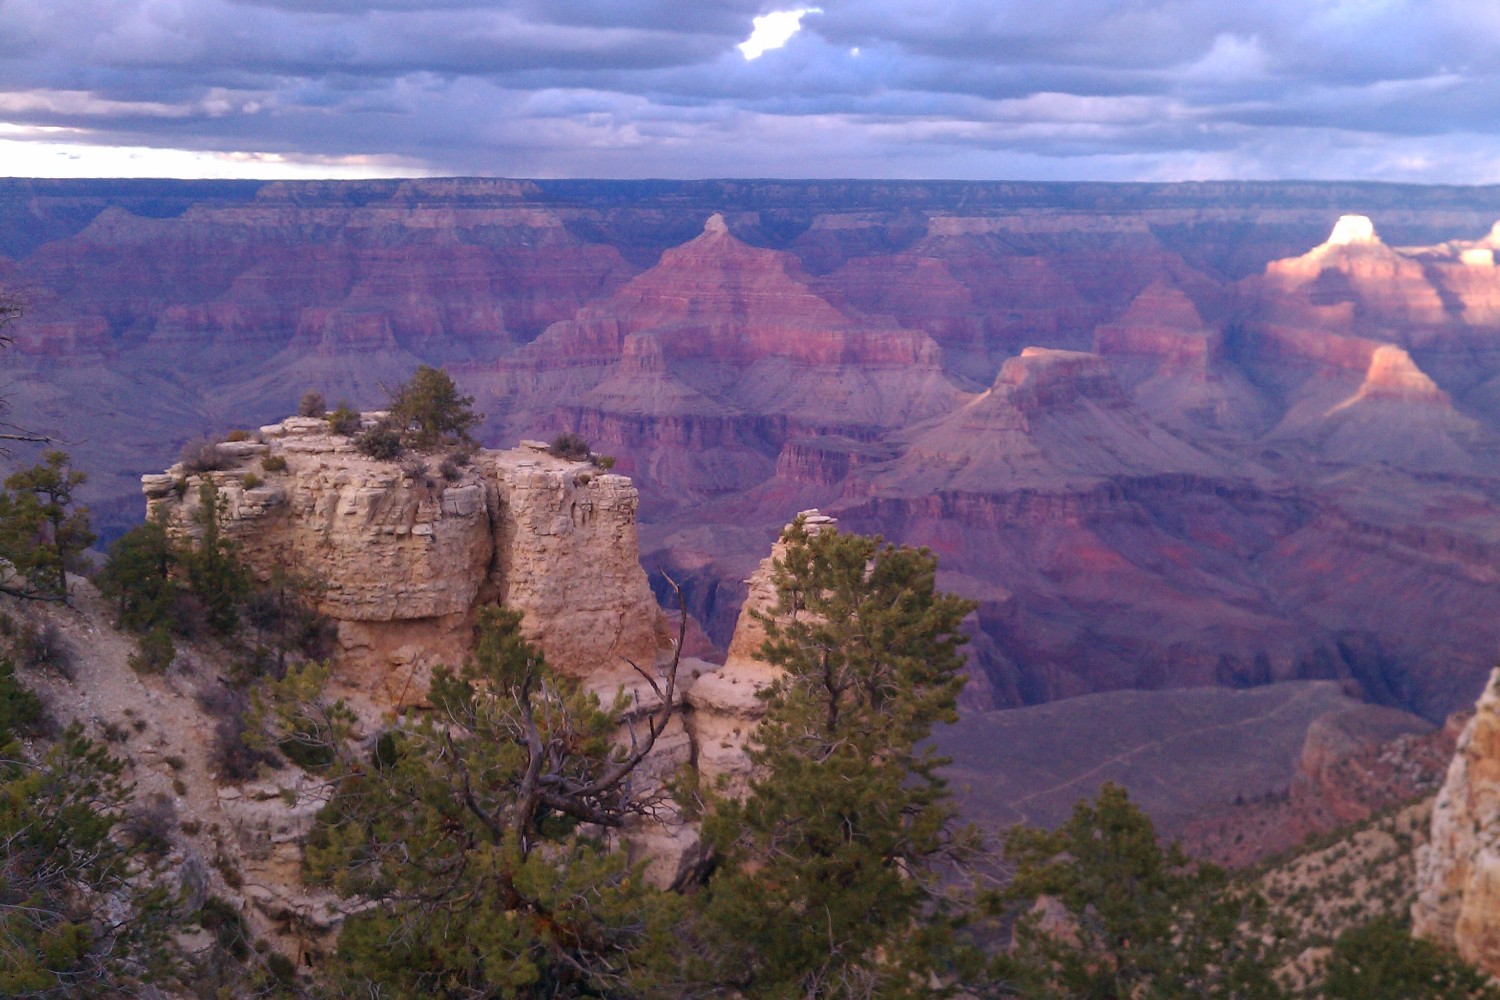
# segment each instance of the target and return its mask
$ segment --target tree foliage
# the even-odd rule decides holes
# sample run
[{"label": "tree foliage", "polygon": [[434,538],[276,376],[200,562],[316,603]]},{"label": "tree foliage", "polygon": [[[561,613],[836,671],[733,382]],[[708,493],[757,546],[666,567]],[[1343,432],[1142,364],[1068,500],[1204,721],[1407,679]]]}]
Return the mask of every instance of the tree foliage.
[{"label": "tree foliage", "polygon": [[120,536],[111,547],[107,560],[94,580],[99,591],[115,607],[117,625],[137,633],[171,624],[177,592],[172,573],[179,562],[180,554],[168,535],[165,526],[158,521],[149,521]]},{"label": "tree foliage", "polygon": [[174,919],[167,896],[143,864],[141,848],[130,843],[118,830],[132,789],[120,779],[122,765],[73,726],[37,765],[25,763],[13,742],[0,751],[0,925],[0,996],[24,998],[139,995],[144,984],[161,985],[171,974],[167,941]]},{"label": "tree foliage", "polygon": [[[18,680],[14,663],[10,658],[0,658],[0,748],[4,748],[14,739],[31,732],[41,723],[44,717],[43,705],[38,697]],[[0,756],[11,756],[0,751]]]},{"label": "tree foliage", "polygon": [[400,434],[403,445],[420,450],[430,450],[441,445],[471,441],[470,431],[483,418],[472,411],[474,397],[460,394],[450,376],[443,369],[422,365],[409,380],[391,391],[388,407],[392,426]]},{"label": "tree foliage", "polygon": [[9,564],[10,578],[0,582],[0,589],[17,596],[58,600],[67,600],[66,571],[77,568],[77,558],[94,540],[87,508],[75,505],[74,491],[88,479],[84,472],[71,468],[67,454],[55,450],[47,452],[42,463],[17,472],[5,479],[5,491],[0,494],[0,556]]},{"label": "tree foliage", "polygon": [[936,723],[956,720],[956,700],[963,683],[959,625],[974,605],[935,589],[935,560],[928,552],[827,529],[813,535],[799,519],[784,535],[785,555],[774,567],[779,604],[764,620],[767,636],[760,656],[787,672],[766,694],[767,710],[751,754],[756,775],[744,800],[717,799],[705,823],[705,836],[719,853],[719,866],[704,890],[699,929],[708,978],[754,997],[930,997],[957,985],[963,953],[957,938],[967,907],[946,892],[978,847],[971,831],[958,830],[938,768],[945,762],[923,743]]},{"label": "tree foliage", "polygon": [[217,634],[228,635],[235,630],[240,620],[240,605],[252,590],[252,579],[239,555],[237,546],[223,533],[221,522],[227,502],[211,479],[204,479],[199,489],[199,503],[194,516],[201,530],[199,540],[182,554],[181,560],[189,590],[203,603],[209,625]]},{"label": "tree foliage", "polygon": [[675,667],[659,683],[660,706],[635,724],[636,737],[623,746],[613,740],[628,709],[624,699],[607,706],[572,679],[554,671],[519,632],[519,614],[487,608],[478,624],[473,656],[459,673],[437,669],[429,692],[432,712],[382,734],[372,755],[352,745],[352,715],[319,699],[317,670],[292,669],[261,703],[257,722],[285,751],[288,741],[330,748],[323,764],[336,791],[307,847],[309,873],[357,902],[341,931],[334,972],[343,989],[392,997],[538,997],[604,995],[646,987],[648,953],[664,949],[676,902],[648,884],[615,844],[613,835],[632,817],[652,812],[660,798],[641,794],[632,779],[671,716]]},{"label": "tree foliage", "polygon": [[1020,826],[1009,831],[1004,854],[1016,871],[1004,897],[1023,909],[1014,926],[1012,951],[998,964],[997,976],[1021,987],[1023,997],[1118,1000],[1214,997],[1271,1000],[1284,994],[1273,980],[1259,934],[1265,906],[1253,892],[1232,886],[1222,869],[1190,863],[1175,844],[1163,850],[1151,822],[1117,785],[1105,784],[1095,801],[1080,801],[1069,820],[1053,832]]},{"label": "tree foliage", "polygon": [[1413,938],[1406,922],[1384,915],[1338,936],[1325,967],[1322,995],[1326,1000],[1500,1000],[1500,990],[1455,954],[1429,941]]}]

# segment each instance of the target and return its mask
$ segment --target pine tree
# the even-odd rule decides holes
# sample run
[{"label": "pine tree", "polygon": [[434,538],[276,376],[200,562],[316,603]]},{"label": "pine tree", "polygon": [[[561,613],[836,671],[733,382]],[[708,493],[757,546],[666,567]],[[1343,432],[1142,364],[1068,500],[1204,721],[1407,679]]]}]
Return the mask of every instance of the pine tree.
[{"label": "pine tree", "polygon": [[120,779],[123,763],[89,740],[77,726],[69,729],[38,765],[25,762],[14,743],[0,748],[0,842],[4,864],[0,866],[0,997],[35,998],[139,995],[144,987],[170,983],[171,966],[168,945],[177,918],[166,894],[143,861],[143,849],[120,834],[122,811],[131,800],[132,788]]},{"label": "pine tree", "polygon": [[811,534],[800,520],[785,533],[785,554],[774,569],[780,603],[764,621],[768,635],[760,656],[787,672],[766,694],[767,711],[750,754],[757,774],[744,801],[718,800],[705,821],[705,838],[718,850],[719,866],[703,891],[698,931],[704,977],[753,997],[931,997],[956,986],[962,952],[956,935],[967,911],[948,897],[940,876],[973,855],[973,833],[958,829],[938,768],[945,762],[923,743],[936,723],[956,720],[956,698],[963,684],[960,625],[973,603],[936,591],[934,558],[927,552],[832,530]]},{"label": "pine tree", "polygon": [[350,714],[319,701],[320,667],[292,668],[257,706],[255,724],[280,746],[326,774],[336,791],[307,845],[309,875],[356,901],[341,930],[333,974],[348,993],[404,998],[608,996],[648,988],[648,956],[665,953],[680,901],[649,885],[609,836],[630,818],[652,810],[656,800],[633,789],[631,777],[670,718],[674,670],[663,687],[663,707],[637,723],[641,739],[628,748],[614,742],[626,704],[603,705],[574,680],[553,671],[519,632],[519,614],[489,608],[481,615],[473,656],[460,673],[437,669],[428,695],[433,711],[381,734],[372,753],[355,752]]},{"label": "pine tree", "polygon": [[1085,997],[1114,1000],[1216,997],[1225,1000],[1272,1000],[1285,994],[1273,981],[1261,937],[1265,906],[1253,891],[1232,886],[1225,872],[1211,865],[1191,863],[1175,844],[1161,848],[1152,821],[1133,804],[1124,790],[1107,782],[1094,801],[1079,801],[1068,821],[1052,832],[1018,825],[1006,837],[1005,856],[1015,873],[1003,897],[1020,910],[1010,951],[997,962],[995,978],[1019,985],[1023,996],[1041,998]]},{"label": "pine tree", "polygon": [[180,557],[163,525],[156,521],[149,521],[128,531],[117,539],[95,581],[100,593],[115,605],[117,625],[134,632],[145,632],[155,627],[171,625],[173,618],[173,606],[179,591],[171,576]]},{"label": "pine tree", "polygon": [[421,450],[429,450],[445,443],[471,442],[470,431],[482,418],[471,411],[474,397],[460,394],[450,376],[442,369],[424,365],[406,382],[392,391],[389,405],[390,421],[405,445]]},{"label": "pine tree", "polygon": [[54,450],[46,453],[43,463],[15,473],[5,480],[6,491],[0,494],[0,557],[8,562],[13,575],[0,588],[18,596],[60,600],[67,600],[66,572],[74,566],[78,556],[96,539],[90,527],[89,509],[75,505],[74,491],[88,479],[84,472],[71,468],[67,454]]},{"label": "pine tree", "polygon": [[205,479],[199,490],[199,504],[194,516],[201,528],[201,538],[181,557],[189,589],[205,606],[209,626],[220,635],[230,635],[239,625],[239,606],[251,590],[252,582],[248,571],[239,557],[237,547],[223,533],[221,522],[226,503],[213,481]]}]

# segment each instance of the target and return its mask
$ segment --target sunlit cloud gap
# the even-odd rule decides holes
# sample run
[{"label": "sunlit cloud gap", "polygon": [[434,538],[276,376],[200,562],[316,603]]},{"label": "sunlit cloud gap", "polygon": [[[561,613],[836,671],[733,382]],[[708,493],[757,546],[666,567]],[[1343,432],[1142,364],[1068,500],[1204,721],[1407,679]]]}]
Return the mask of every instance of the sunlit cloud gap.
[{"label": "sunlit cloud gap", "polygon": [[248,177],[270,180],[315,179],[351,179],[422,176],[430,172],[385,158],[298,156],[256,152],[219,152],[165,148],[96,145],[52,140],[57,133],[79,133],[72,129],[25,127],[0,121],[0,176],[179,178],[184,179],[216,179]]},{"label": "sunlit cloud gap", "polygon": [[783,47],[801,28],[801,19],[808,14],[822,13],[821,8],[812,7],[783,11],[776,11],[753,18],[753,30],[748,39],[737,46],[747,61],[757,59],[767,51]]}]

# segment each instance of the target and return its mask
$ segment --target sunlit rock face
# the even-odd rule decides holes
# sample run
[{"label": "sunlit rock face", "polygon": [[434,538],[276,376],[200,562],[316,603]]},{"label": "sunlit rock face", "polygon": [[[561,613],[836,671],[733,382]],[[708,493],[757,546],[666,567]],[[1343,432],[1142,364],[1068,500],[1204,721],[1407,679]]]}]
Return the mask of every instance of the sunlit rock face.
[{"label": "sunlit rock face", "polygon": [[1344,215],[1339,218],[1327,241],[1326,246],[1347,246],[1353,244],[1375,245],[1380,243],[1372,221],[1365,215]]},{"label": "sunlit rock face", "polygon": [[1492,676],[1459,740],[1456,754],[1434,806],[1430,843],[1418,849],[1417,896],[1412,909],[1413,933],[1453,947],[1466,960],[1492,975],[1500,974],[1500,671]]}]

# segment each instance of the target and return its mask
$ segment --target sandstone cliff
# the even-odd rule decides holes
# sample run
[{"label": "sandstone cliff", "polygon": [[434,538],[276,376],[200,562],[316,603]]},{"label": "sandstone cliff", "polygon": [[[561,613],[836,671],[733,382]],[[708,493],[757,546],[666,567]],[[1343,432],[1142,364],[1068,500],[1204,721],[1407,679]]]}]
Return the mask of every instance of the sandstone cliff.
[{"label": "sandstone cliff", "polygon": [[[247,562],[263,578],[278,566],[317,584],[317,607],[339,627],[341,679],[386,705],[420,696],[432,665],[460,662],[467,648],[475,610],[485,603],[501,603],[523,613],[525,629],[558,669],[608,686],[631,676],[630,661],[649,667],[666,647],[662,619],[638,560],[635,488],[627,478],[548,456],[545,445],[530,442],[510,451],[479,451],[469,464],[443,475],[434,456],[382,463],[359,454],[348,438],[332,434],[322,419],[292,418],[261,429],[261,440],[220,444],[219,452],[236,463],[226,470],[192,475],[179,464],[165,474],[142,477],[150,513],[182,536],[202,532],[196,517],[200,482],[213,481],[224,503],[223,531],[242,548]],[[284,471],[265,471],[265,457],[285,459]]]},{"label": "sandstone cliff", "polygon": [[1493,975],[1500,974],[1500,671],[1494,672],[1458,742],[1457,751],[1434,806],[1430,842],[1418,852],[1417,897],[1412,909],[1413,933],[1453,946],[1464,959]]}]

